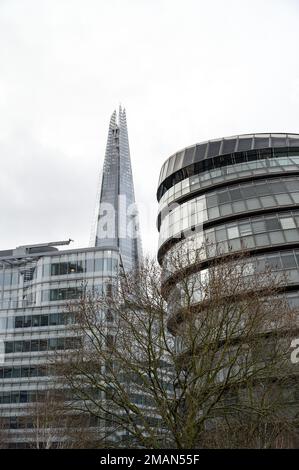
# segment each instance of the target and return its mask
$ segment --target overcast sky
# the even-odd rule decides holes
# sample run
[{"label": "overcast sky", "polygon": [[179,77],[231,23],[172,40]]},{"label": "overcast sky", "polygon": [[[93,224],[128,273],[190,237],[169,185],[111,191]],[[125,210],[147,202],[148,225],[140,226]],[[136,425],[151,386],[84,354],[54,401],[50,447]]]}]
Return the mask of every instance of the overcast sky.
[{"label": "overcast sky", "polygon": [[140,208],[144,251],[155,253],[158,238],[155,223],[157,182],[162,162],[180,148],[208,139],[241,133],[262,132],[299,132],[299,0],[0,0],[0,221],[0,249],[12,248],[18,245],[72,238],[76,247],[88,246],[95,203],[99,171],[103,163],[109,119],[112,112],[120,103],[126,107],[136,196]]}]

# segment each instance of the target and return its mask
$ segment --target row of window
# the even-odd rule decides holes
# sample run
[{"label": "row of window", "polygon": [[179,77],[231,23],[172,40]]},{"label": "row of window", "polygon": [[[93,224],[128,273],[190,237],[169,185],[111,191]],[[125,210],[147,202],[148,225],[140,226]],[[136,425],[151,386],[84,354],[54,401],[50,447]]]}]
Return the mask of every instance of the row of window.
[{"label": "row of window", "polygon": [[[160,181],[164,181],[159,186],[157,194],[158,200],[173,186],[177,183],[195,175],[222,167],[229,166],[245,162],[249,162],[274,158],[298,156],[299,147],[292,149],[274,148],[269,148],[261,150],[254,150],[243,152],[236,152],[225,155],[219,155],[214,157],[201,160],[194,163],[184,156],[184,161],[183,166],[181,159],[186,151],[189,154],[195,151],[195,147],[189,148],[173,157],[176,161],[177,171],[172,167],[171,162],[174,159],[169,159],[162,168]],[[196,148],[196,152],[203,146],[199,146]],[[168,172],[169,176],[167,178],[166,176]]]},{"label": "row of window", "polygon": [[[44,289],[41,293],[41,301],[44,302],[61,301],[74,300],[80,298],[84,293],[84,288],[81,281],[78,286],[63,287],[59,287],[51,289]],[[19,296],[18,289],[13,291],[5,291],[2,298],[0,292],[0,309],[21,308],[25,308],[36,304],[36,291],[24,293],[22,300]],[[112,289],[112,285],[109,281],[103,284],[88,285],[88,290],[93,291],[98,295],[102,295],[105,291],[108,295],[111,295]],[[0,330],[1,328],[1,317],[0,319]]]},{"label": "row of window", "polygon": [[[288,277],[287,282],[288,285],[299,285],[299,251],[297,250],[296,252],[292,251],[284,252],[277,252],[270,255],[266,255],[251,257],[246,264],[246,271],[248,276],[252,275],[256,272],[265,272],[266,269],[270,267],[274,271],[286,271]],[[205,292],[202,288],[203,283],[208,282],[209,276],[209,268],[205,268],[195,273],[190,274],[187,278],[190,283],[190,288],[191,302],[196,303],[202,301],[205,294]],[[169,303],[170,311],[177,311],[179,304],[184,305],[186,298],[186,283],[183,287],[180,281],[169,297]],[[290,305],[298,307],[298,291],[293,298],[289,298]]]},{"label": "row of window", "polygon": [[74,286],[75,287],[69,287],[44,290],[42,293],[42,300],[43,302],[48,301],[56,301],[73,299],[77,299],[81,297],[83,293],[83,288]]},{"label": "row of window", "polygon": [[[180,232],[189,230],[192,227],[202,224],[207,221],[234,214],[238,214],[261,209],[267,209],[273,207],[299,204],[299,181],[294,182],[297,186],[297,191],[289,194],[279,194],[275,196],[263,196],[241,200],[240,201],[224,203],[219,206],[212,207],[206,210],[206,204],[209,197],[201,196],[193,200],[189,201],[174,209],[170,214],[166,215],[162,223],[160,231],[160,245],[168,238],[176,236],[180,236]],[[239,195],[240,189],[237,190]]]},{"label": "row of window", "polygon": [[61,325],[65,325],[73,322],[71,315],[65,312],[61,312],[59,313],[42,314],[34,315],[21,315],[14,317],[4,317],[0,318],[0,329],[25,328],[39,327]]},{"label": "row of window", "polygon": [[[179,252],[183,262],[187,265],[225,254],[246,249],[270,247],[276,245],[299,244],[299,211],[289,211],[284,213],[272,214],[267,216],[242,219],[236,222],[225,224],[210,228],[204,231],[200,229],[185,239],[181,240],[168,251],[163,258],[163,282],[167,279],[175,268],[172,265],[172,257],[175,253]],[[282,269],[297,267],[295,260],[291,263],[286,255],[282,264]]]},{"label": "row of window", "polygon": [[[112,276],[116,274],[118,269],[118,258],[110,256],[109,257],[89,258],[82,260],[52,262],[43,264],[43,276],[46,277],[50,276],[67,275],[79,274],[97,272],[101,272],[105,273],[105,276],[110,275]],[[18,286],[22,278],[23,282],[30,281],[36,277],[36,270],[35,268],[23,266],[18,269],[7,267],[7,265],[0,265],[0,291],[2,287],[6,288],[12,286]]]},{"label": "row of window", "polygon": [[118,260],[114,258],[106,257],[93,259],[81,260],[70,262],[65,262],[51,263],[51,265],[44,265],[43,274],[45,276],[49,275],[53,276],[62,275],[68,275],[89,272],[102,272],[108,273],[112,275],[117,273],[118,265]]},{"label": "row of window", "polygon": [[41,391],[37,391],[19,390],[21,391],[16,391],[0,392],[0,404],[8,404],[27,403],[40,401],[44,401],[44,400],[46,396],[46,392]]},{"label": "row of window", "polygon": [[273,159],[268,159],[242,163],[225,167],[215,169],[215,170],[192,176],[176,184],[165,193],[161,199],[159,205],[159,211],[161,211],[165,205],[167,205],[184,195],[196,190],[203,188],[225,181],[235,180],[241,177],[248,176],[252,176],[260,174],[280,172],[285,171],[298,170],[299,160],[299,156],[292,157],[284,157]]},{"label": "row of window", "polygon": [[10,341],[5,341],[5,354],[43,351],[74,349],[80,345],[80,338],[68,337],[69,338],[62,337],[57,338],[34,339],[30,340]]},{"label": "row of window", "polygon": [[47,367],[43,366],[14,366],[12,367],[0,367],[0,379],[24,378],[39,377],[43,377],[48,375],[48,371]]},{"label": "row of window", "polygon": [[227,189],[211,193],[207,195],[207,208],[218,206],[224,203],[250,199],[259,196],[275,195],[280,194],[291,193],[299,191],[299,182],[297,178],[284,178],[276,179],[271,180],[254,181],[249,184],[241,184],[232,186]]},{"label": "row of window", "polygon": [[[36,421],[33,416],[23,415],[21,416],[10,416],[1,418],[1,423],[4,429],[31,429],[36,426]],[[88,416],[89,422],[89,426],[100,426],[101,421],[98,417],[94,416]],[[64,420],[62,417],[60,420],[60,426],[63,425]],[[74,423],[76,418],[77,415],[74,415]],[[51,447],[55,443],[51,442]],[[39,395],[39,398],[42,398],[42,395]],[[56,444],[59,446],[61,442]],[[32,449],[32,442],[31,447]],[[38,447],[41,448],[43,447]]]},{"label": "row of window", "polygon": [[[240,238],[247,237],[251,235],[257,235],[256,239],[257,241],[256,246],[262,246],[268,244],[275,244],[279,243],[299,241],[299,212],[290,212],[266,216],[258,218],[257,217],[227,224],[223,224],[216,227],[205,230],[205,235],[207,243],[213,243]],[[244,242],[249,239],[245,238]],[[257,234],[265,234],[262,236]]]}]

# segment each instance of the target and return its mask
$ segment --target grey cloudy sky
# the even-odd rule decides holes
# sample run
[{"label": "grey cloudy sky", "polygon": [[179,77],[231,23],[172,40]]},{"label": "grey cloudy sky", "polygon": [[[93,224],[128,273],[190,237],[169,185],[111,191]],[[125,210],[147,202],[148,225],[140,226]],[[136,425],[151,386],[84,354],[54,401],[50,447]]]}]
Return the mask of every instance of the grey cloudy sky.
[{"label": "grey cloudy sky", "polygon": [[136,195],[140,206],[144,251],[156,252],[157,236],[155,225],[156,200],[155,196],[160,168],[164,160],[178,149],[206,139],[248,132],[299,132],[299,0],[4,0],[0,0],[0,214],[0,250],[19,245],[73,238],[77,247],[88,245],[95,202],[99,170],[103,162],[109,119],[112,112],[120,103],[126,107]]}]

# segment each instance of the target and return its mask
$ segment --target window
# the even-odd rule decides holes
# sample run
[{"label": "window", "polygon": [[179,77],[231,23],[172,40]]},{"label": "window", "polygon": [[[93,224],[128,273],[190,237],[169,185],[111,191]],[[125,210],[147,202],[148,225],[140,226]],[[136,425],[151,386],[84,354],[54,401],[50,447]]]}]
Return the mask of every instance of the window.
[{"label": "window", "polygon": [[270,232],[269,235],[271,243],[272,244],[277,244],[284,243],[284,237],[283,233],[278,231],[273,231],[275,232]]},{"label": "window", "polygon": [[40,324],[40,316],[38,315],[33,315],[32,318],[32,326],[34,327],[38,327]]},{"label": "window", "polygon": [[239,227],[240,232],[241,236],[244,236],[251,235],[252,231],[251,229],[251,225],[248,223],[244,224],[241,224]]},{"label": "window", "polygon": [[265,232],[266,230],[265,224],[264,220],[260,220],[262,221],[254,221],[252,224],[253,228],[253,232],[256,233]]},{"label": "window", "polygon": [[23,378],[25,377],[26,378],[30,376],[30,368],[28,367],[22,367],[21,373]]},{"label": "window", "polygon": [[59,324],[59,320],[58,319],[59,315],[56,313],[52,314],[50,314],[49,325],[57,325]]},{"label": "window", "polygon": [[222,204],[224,205],[220,206],[220,212],[221,216],[224,216],[232,214],[232,209],[231,204]]},{"label": "window", "polygon": [[267,234],[264,234],[260,235],[256,235],[255,238],[257,246],[264,246],[269,244],[269,239]]},{"label": "window", "polygon": [[25,316],[24,319],[24,325],[23,323],[24,328],[31,327],[32,322],[31,319],[31,315],[27,316]]},{"label": "window", "polygon": [[16,316],[18,317],[15,317],[15,328],[22,328],[23,326],[23,321],[24,317],[20,316]]},{"label": "window", "polygon": [[234,189],[230,190],[230,194],[232,201],[237,201],[242,199],[242,197],[241,192],[239,188]]},{"label": "window", "polygon": [[21,367],[13,367],[12,372],[12,377],[15,378],[19,378],[21,375]]},{"label": "window", "polygon": [[27,342],[27,346],[31,344],[30,343],[29,341],[17,341],[15,342],[14,343],[14,352],[28,352],[29,350],[29,348],[25,349],[27,348],[24,347]]},{"label": "window", "polygon": [[298,229],[292,229],[284,232],[285,237],[287,241],[288,242],[298,242]]},{"label": "window", "polygon": [[236,226],[232,227],[228,227],[227,231],[228,233],[228,239],[238,238],[239,236],[239,234],[238,227]]},{"label": "window", "polygon": [[5,353],[13,353],[13,342],[6,342],[5,345]]},{"label": "window", "polygon": [[256,186],[257,194],[260,195],[265,195],[270,194],[271,191],[270,190],[269,185],[262,183],[264,184],[259,184]]},{"label": "window", "polygon": [[242,187],[241,189],[243,196],[244,199],[252,198],[252,197],[256,196],[256,190],[254,186],[245,186],[247,187]]},{"label": "window", "polygon": [[208,209],[208,215],[209,219],[219,218],[218,217],[220,216],[219,212],[219,208],[217,207],[212,208]]},{"label": "window", "polygon": [[219,242],[223,240],[226,240],[227,238],[226,231],[223,227],[223,229],[217,229],[216,232],[216,238],[217,242]]},{"label": "window", "polygon": [[31,343],[31,351],[34,352],[38,351],[39,349],[39,341],[37,340],[32,340]]},{"label": "window", "polygon": [[261,206],[260,202],[258,198],[254,198],[250,199],[246,199],[248,200],[246,201],[248,209],[251,210],[259,209]]},{"label": "window", "polygon": [[20,391],[20,403],[26,403],[28,400],[27,391]]},{"label": "window", "polygon": [[95,271],[103,271],[104,261],[103,263],[103,258],[99,258],[95,260]]},{"label": "window", "polygon": [[273,257],[268,257],[270,258],[266,259],[266,265],[272,268],[277,269],[281,269],[281,261],[278,255]]},{"label": "window", "polygon": [[46,339],[40,339],[39,346],[39,350],[42,351],[46,351],[48,348],[48,340]]},{"label": "window", "polygon": [[261,199],[261,204],[262,202],[263,207],[271,207],[275,205],[275,200],[273,196],[263,196],[259,199]]},{"label": "window", "polygon": [[283,183],[281,182],[277,182],[273,183],[272,181],[271,186],[272,192],[275,194],[284,193],[285,191],[285,187]]},{"label": "window", "polygon": [[60,271],[59,269],[60,265],[59,263],[55,263],[51,264],[51,275],[59,275]]},{"label": "window", "polygon": [[44,315],[46,314],[40,316],[40,325],[43,326],[48,326],[48,315]]},{"label": "window", "polygon": [[3,378],[6,379],[11,378],[12,376],[12,368],[5,368],[4,371]]},{"label": "window", "polygon": [[282,261],[283,267],[288,268],[294,268],[296,267],[296,263],[295,258],[293,254],[283,254],[281,258],[282,258]]},{"label": "window", "polygon": [[31,344],[30,340],[26,341],[21,342],[20,340],[20,343],[22,343],[23,351],[24,352],[30,352],[31,348]]},{"label": "window", "polygon": [[265,220],[267,232],[268,231],[276,230],[281,228],[280,225],[279,221],[276,216],[275,218],[270,218]]},{"label": "window", "polygon": [[209,208],[217,206],[217,198],[216,194],[212,194],[214,195],[207,196],[207,207]]},{"label": "window", "polygon": [[233,211],[238,213],[239,212],[244,212],[246,211],[246,207],[244,201],[239,201],[237,202],[233,202],[232,205]]},{"label": "window", "polygon": [[106,313],[106,319],[108,322],[112,322],[113,320],[113,315],[111,311],[111,310],[108,309]]},{"label": "window", "polygon": [[288,229],[296,228],[295,222],[292,217],[287,217],[289,218],[282,218],[280,219],[281,223],[283,229],[287,230]]},{"label": "window", "polygon": [[276,195],[276,199],[279,205],[284,205],[291,204],[292,201],[291,200],[289,195],[287,194],[279,194],[281,195]]},{"label": "window", "polygon": [[218,203],[221,204],[225,203],[230,201],[230,199],[228,191],[223,191],[225,192],[219,192],[217,195],[218,199]]}]

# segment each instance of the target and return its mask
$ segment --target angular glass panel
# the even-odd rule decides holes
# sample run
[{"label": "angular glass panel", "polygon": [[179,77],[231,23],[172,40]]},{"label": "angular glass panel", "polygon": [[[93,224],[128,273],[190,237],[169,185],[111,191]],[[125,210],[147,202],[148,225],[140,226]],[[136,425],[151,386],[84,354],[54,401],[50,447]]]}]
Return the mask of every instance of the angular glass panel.
[{"label": "angular glass panel", "polygon": [[228,234],[228,238],[229,240],[234,238],[238,238],[239,236],[239,231],[237,226],[233,227],[228,227],[227,230]]},{"label": "angular glass panel", "polygon": [[221,140],[217,141],[211,141],[209,142],[208,153],[208,158],[219,155],[220,146],[221,144]]},{"label": "angular glass panel", "polygon": [[287,194],[280,194],[275,196],[278,204],[281,205],[287,205],[292,203],[292,202],[289,195]]},{"label": "angular glass panel", "polygon": [[210,219],[216,219],[220,216],[219,212],[219,208],[217,207],[213,207],[212,209],[208,209],[209,220]]},{"label": "angular glass panel", "polygon": [[279,221],[277,217],[272,217],[274,218],[267,218],[265,219],[266,229],[267,231],[278,230],[281,228],[280,222]]},{"label": "angular glass panel", "polygon": [[237,202],[233,202],[232,205],[233,212],[237,213],[240,212],[245,212],[246,210],[245,202],[243,201],[239,201]]},{"label": "angular glass panel", "polygon": [[299,233],[298,229],[294,229],[292,230],[286,230],[284,233],[287,242],[299,242]]},{"label": "angular glass panel", "polygon": [[261,235],[256,235],[255,238],[257,246],[265,246],[269,244],[268,234],[263,234]]},{"label": "angular glass panel", "polygon": [[241,191],[244,199],[245,199],[257,196],[256,195],[256,190],[255,186],[251,185],[252,186],[247,186],[241,187]]},{"label": "angular glass panel", "polygon": [[294,254],[283,254],[281,255],[282,263],[284,268],[292,268],[297,266]]},{"label": "angular glass panel", "polygon": [[[231,198],[232,201],[238,201],[238,200],[242,199],[242,195],[240,189],[238,188],[234,189],[232,189],[229,191]],[[224,201],[222,202],[227,202],[225,201]]]},{"label": "angular glass panel", "polygon": [[248,199],[246,202],[248,209],[251,210],[259,209],[261,206],[260,202],[258,198],[251,198],[253,199]]},{"label": "angular glass panel", "polygon": [[231,204],[224,204],[220,206],[220,212],[221,216],[231,215],[232,213],[232,208]]},{"label": "angular glass panel", "polygon": [[248,223],[244,224],[240,224],[239,228],[240,232],[240,235],[243,236],[251,235],[252,233],[251,225]]},{"label": "angular glass panel", "polygon": [[217,229],[215,234],[216,238],[216,241],[222,241],[227,239],[227,236],[226,231],[223,227],[222,229]]},{"label": "angular glass panel", "polygon": [[207,143],[203,144],[201,144],[196,146],[195,159],[195,161],[199,161],[204,159],[206,153]]},{"label": "angular glass panel", "polygon": [[225,203],[230,201],[229,191],[228,193],[228,191],[225,191],[217,193],[218,203],[220,204]]},{"label": "angular glass panel", "polygon": [[261,221],[253,221],[252,224],[253,229],[253,233],[265,232],[266,230],[265,221],[263,220],[259,220]]},{"label": "angular glass panel", "polygon": [[294,219],[291,217],[287,217],[285,218],[281,218],[280,220],[282,228],[286,230],[289,229],[296,228],[296,225]]},{"label": "angular glass panel", "polygon": [[37,327],[40,326],[40,316],[38,315],[33,315],[32,318],[32,325],[33,327]]},{"label": "angular glass panel", "polygon": [[258,149],[266,148],[269,147],[269,136],[267,137],[257,137],[257,135],[254,139],[254,147]]},{"label": "angular glass panel", "polygon": [[236,139],[224,139],[223,141],[222,150],[222,154],[233,153],[235,150],[236,143]]},{"label": "angular glass panel", "polygon": [[15,328],[22,328],[23,326],[23,321],[24,317],[22,316],[19,316],[15,317]]},{"label": "angular glass panel", "polygon": [[276,200],[275,202],[274,196],[262,196],[260,199],[263,207],[274,207],[272,206],[276,205]]},{"label": "angular glass panel", "polygon": [[253,139],[251,138],[239,137],[238,146],[238,151],[243,151],[250,150],[251,148]]}]

